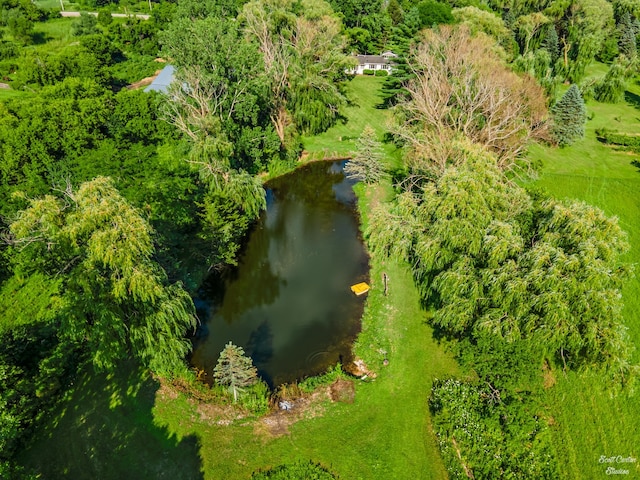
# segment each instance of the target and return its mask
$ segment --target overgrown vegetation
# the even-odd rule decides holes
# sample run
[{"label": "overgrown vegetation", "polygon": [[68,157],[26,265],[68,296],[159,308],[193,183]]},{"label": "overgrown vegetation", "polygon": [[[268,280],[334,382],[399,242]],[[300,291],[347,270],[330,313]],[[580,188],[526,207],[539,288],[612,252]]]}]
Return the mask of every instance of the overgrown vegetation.
[{"label": "overgrown vegetation", "polygon": [[[606,454],[635,448],[633,422],[638,414],[630,389],[637,363],[637,282],[629,280],[629,262],[638,258],[634,171],[627,156],[596,143],[581,97],[610,104],[587,103],[600,142],[637,154],[635,111],[622,101],[637,102],[630,83],[636,72],[640,10],[632,2],[599,0],[535,3],[402,1],[326,2],[181,1],[134,5],[132,9],[151,9],[151,19],[113,19],[107,11],[124,8],[118,2],[86,2],[87,7],[100,9],[99,18],[57,19],[31,2],[1,0],[0,73],[10,88],[0,92],[0,226],[4,238],[0,251],[0,476],[29,475],[13,459],[39,428],[48,432],[21,459],[43,471],[96,476],[96,462],[84,464],[84,455],[55,456],[76,441],[73,409],[97,431],[104,431],[103,417],[121,413],[109,445],[84,435],[105,478],[123,478],[118,441],[139,442],[136,455],[159,439],[178,438],[156,449],[195,457],[183,473],[160,461],[174,475],[232,478],[286,462],[256,478],[279,478],[297,470],[332,475],[317,463],[293,463],[311,457],[342,476],[370,478],[411,478],[447,475],[457,478],[552,478],[602,473],[590,457],[596,443]],[[291,169],[303,143],[313,155],[359,153],[351,164],[370,186],[359,186],[365,222],[375,249],[368,313],[356,350],[380,376],[372,383],[357,383],[357,404],[330,404],[326,414],[291,427],[292,441],[257,437],[249,424],[207,413],[205,401],[230,402],[221,387],[205,388],[184,367],[185,335],[193,326],[192,292],[208,268],[234,263],[243,235],[264,204],[261,175]],[[348,102],[345,70],[352,62],[344,52],[378,53],[387,49],[400,54],[391,77],[353,80],[363,107]],[[191,394],[159,392],[154,410],[153,382],[117,373],[126,385],[114,386],[112,374],[88,373],[80,383],[76,371],[91,362],[114,373],[119,359],[131,355]],[[179,70],[169,98],[122,88],[156,71],[158,53],[171,57]],[[396,105],[393,142],[377,148],[388,112],[373,109],[375,89],[385,81],[385,106]],[[258,382],[238,398],[239,408],[266,413],[268,391]],[[579,197],[605,210],[517,185],[542,162],[546,166],[540,183],[560,196]],[[464,367],[463,376],[433,341],[427,318]],[[343,375],[334,371],[291,388],[302,395]],[[563,149],[538,146],[527,156],[528,139],[555,140]],[[391,278],[390,297],[383,297],[377,277]],[[432,414],[442,459],[428,433]],[[361,453],[356,461],[341,453],[347,443]],[[387,178],[376,161],[382,149],[387,154]],[[604,62],[597,77],[589,74],[594,59]],[[151,393],[139,401],[134,395],[143,383]],[[354,143],[369,122],[376,132],[361,136],[357,150]],[[391,203],[369,210],[388,194]],[[619,214],[628,239],[611,215]],[[393,195],[386,178],[399,182]],[[415,454],[408,461],[398,446]],[[400,265],[408,260],[413,278]],[[568,82],[575,84],[556,102]],[[555,123],[546,120],[549,105]]]}]

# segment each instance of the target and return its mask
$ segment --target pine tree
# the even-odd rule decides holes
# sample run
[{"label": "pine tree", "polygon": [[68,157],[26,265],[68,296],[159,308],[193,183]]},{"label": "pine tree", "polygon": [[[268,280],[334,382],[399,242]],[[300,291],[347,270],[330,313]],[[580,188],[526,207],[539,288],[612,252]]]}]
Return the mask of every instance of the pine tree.
[{"label": "pine tree", "polygon": [[559,42],[558,37],[555,26],[551,23],[548,27],[543,43],[544,49],[548,51],[551,56],[551,63],[552,65],[556,62],[559,57]]},{"label": "pine tree", "polygon": [[383,168],[382,161],[383,153],[381,143],[377,140],[375,131],[368,125],[367,125],[358,139],[356,143],[357,150],[355,155],[346,165],[344,169],[347,178],[366,182],[364,183],[370,184],[378,182],[383,174]]},{"label": "pine tree", "polygon": [[627,11],[621,18],[618,27],[619,37],[618,44],[620,53],[624,54],[627,58],[634,58],[637,52],[636,38],[637,32],[634,23],[631,18],[630,14]]},{"label": "pine tree", "polygon": [[560,146],[564,146],[571,145],[576,139],[583,138],[586,120],[586,109],[585,104],[577,85],[573,84],[560,100],[556,103],[552,109],[554,123],[552,132],[555,139]]},{"label": "pine tree", "polygon": [[216,367],[214,369],[214,377],[219,385],[228,386],[234,397],[234,402],[237,402],[238,396],[244,387],[251,386],[257,382],[257,369],[252,363],[251,359],[245,355],[243,348],[235,345],[230,341],[220,354]]},{"label": "pine tree", "polygon": [[404,17],[404,13],[400,5],[397,0],[390,0],[387,7],[387,13],[391,19],[394,26],[402,22]]}]

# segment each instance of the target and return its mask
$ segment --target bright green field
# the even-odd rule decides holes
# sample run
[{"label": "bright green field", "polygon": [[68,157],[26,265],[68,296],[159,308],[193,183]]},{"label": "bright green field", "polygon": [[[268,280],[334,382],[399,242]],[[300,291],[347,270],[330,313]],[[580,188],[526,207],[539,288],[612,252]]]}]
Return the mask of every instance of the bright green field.
[{"label": "bright green field", "polygon": [[[24,451],[20,459],[23,464],[43,474],[43,478],[110,479],[249,479],[253,471],[301,459],[320,462],[346,480],[445,479],[447,474],[435,442],[427,402],[433,378],[458,374],[456,362],[433,340],[408,267],[372,258],[371,283],[362,331],[355,350],[379,374],[372,382],[356,381],[356,396],[353,404],[324,402],[309,410],[303,419],[287,427],[290,433],[276,437],[267,433],[254,418],[230,420],[215,406],[199,405],[182,394],[159,388],[157,383],[135,371],[124,370],[111,379],[94,375],[82,378],[46,424],[35,434],[36,442]],[[359,135],[366,122],[380,129],[384,112],[375,109],[379,79],[358,77],[350,85],[351,96],[359,105],[352,107],[353,123],[335,127],[323,136],[324,140],[307,139],[307,150],[323,151],[323,143],[333,149],[341,135]],[[359,187],[360,203],[364,221],[372,203],[379,201],[389,189],[388,185],[379,189]],[[383,270],[389,277],[389,295],[384,297],[380,283]],[[380,349],[386,350],[389,366],[384,366]]]},{"label": "bright green field", "polygon": [[[580,199],[603,209],[607,214],[617,216],[623,229],[628,233],[631,249],[626,260],[636,264],[640,261],[640,170],[632,164],[637,156],[615,151],[597,141],[594,132],[596,128],[606,127],[628,133],[640,133],[640,96],[640,88],[635,84],[630,87],[626,104],[611,105],[591,102],[586,106],[594,118],[587,123],[585,140],[565,149],[551,149],[538,146],[532,149],[532,158],[543,160],[543,172],[537,184],[543,186],[556,197]],[[554,430],[558,459],[564,478],[579,479],[605,478],[607,465],[598,462],[601,456],[632,456],[640,460],[640,393],[630,398],[624,394],[614,398],[604,391],[603,379],[595,377],[582,377],[572,374],[565,377],[561,372],[555,372],[559,383],[547,392],[555,425]],[[640,347],[640,278],[637,270],[636,277],[629,281],[623,291],[625,320],[635,345]],[[612,466],[630,470],[630,477],[623,474],[623,478],[637,478],[640,474],[640,464]],[[640,350],[636,350],[635,361],[640,364]]]}]

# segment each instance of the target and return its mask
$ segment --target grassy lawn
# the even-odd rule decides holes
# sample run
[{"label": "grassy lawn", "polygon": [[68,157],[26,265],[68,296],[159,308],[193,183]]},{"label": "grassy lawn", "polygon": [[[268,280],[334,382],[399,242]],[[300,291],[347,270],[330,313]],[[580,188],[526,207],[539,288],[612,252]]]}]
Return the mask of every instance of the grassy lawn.
[{"label": "grassy lawn", "polygon": [[355,149],[355,141],[361,134],[366,125],[370,125],[381,135],[386,129],[386,124],[391,115],[389,111],[376,108],[377,105],[381,103],[380,88],[385,78],[369,76],[356,76],[348,83],[346,92],[349,102],[344,114],[348,121],[340,122],[326,132],[316,136],[303,138],[305,151],[311,154],[312,158],[325,157],[340,157],[349,156]]},{"label": "grassy lawn", "polygon": [[[589,102],[587,108],[594,118],[587,123],[585,139],[566,149],[551,149],[538,146],[532,149],[531,156],[543,162],[543,172],[537,184],[544,187],[555,197],[579,199],[602,208],[607,214],[617,216],[623,229],[628,233],[631,249],[625,260],[637,264],[640,260],[640,170],[632,163],[638,156],[616,151],[596,141],[595,129],[605,127],[628,133],[640,133],[639,87],[634,83],[627,94],[627,103],[612,105]],[[600,456],[626,456],[640,457],[640,431],[637,427],[640,420],[640,402],[638,398],[624,395],[613,397],[607,392],[602,378],[571,374],[565,377],[561,372],[557,372],[558,383],[547,392],[555,423],[554,432],[558,458],[564,478],[604,478],[607,465],[599,463]],[[640,347],[640,278],[636,271],[636,277],[628,282],[623,291],[625,320],[635,345]],[[640,465],[636,463],[624,465],[635,478],[640,475]],[[636,349],[635,361],[640,364],[640,351]]]},{"label": "grassy lawn", "polygon": [[[70,392],[47,423],[35,434],[36,442],[24,451],[20,459],[24,465],[42,473],[44,478],[105,479],[142,478],[200,479],[248,479],[253,471],[300,459],[320,462],[345,479],[440,479],[448,478],[433,435],[427,400],[433,379],[459,373],[455,361],[433,339],[407,265],[371,258],[371,283],[363,323],[363,330],[354,349],[378,375],[375,379],[355,380],[354,403],[316,401],[301,414],[278,413],[263,419],[230,417],[226,411],[213,405],[201,404],[170,388],[163,387],[134,369],[126,368],[111,378],[88,374]],[[340,136],[357,137],[368,122],[381,133],[387,112],[375,109],[380,79],[359,77],[348,86],[353,103],[347,115],[354,121],[333,128],[322,136],[304,140],[308,152],[347,152],[355,148],[352,141],[339,141]],[[371,205],[385,197],[390,189],[388,184],[380,187],[357,186],[364,223]],[[389,277],[389,295],[383,295],[381,276],[384,271]],[[394,168],[397,157],[389,155],[390,166]],[[384,350],[390,364],[383,366]],[[280,428],[273,429],[273,422],[281,422]]]}]

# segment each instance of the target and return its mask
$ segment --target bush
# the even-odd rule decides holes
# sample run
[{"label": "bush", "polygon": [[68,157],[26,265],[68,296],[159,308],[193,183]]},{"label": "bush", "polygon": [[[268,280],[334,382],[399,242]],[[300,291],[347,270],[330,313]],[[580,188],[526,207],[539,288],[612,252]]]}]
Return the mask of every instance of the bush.
[{"label": "bush", "polygon": [[640,153],[640,136],[624,134],[613,130],[603,128],[601,129],[597,129],[595,133],[598,140],[606,144],[624,147],[628,150],[638,153]]},{"label": "bush", "polygon": [[330,367],[324,374],[307,378],[300,382],[299,387],[300,391],[307,393],[311,393],[318,387],[324,385],[330,385],[338,379],[347,377],[343,371],[341,364],[338,363],[335,367]]},{"label": "bush", "polygon": [[371,69],[364,69],[363,72],[364,75],[374,75],[375,71]]},{"label": "bush", "polygon": [[457,479],[535,478],[540,479],[558,479],[558,465],[553,453],[549,426],[537,413],[538,407],[525,396],[521,399],[501,392],[485,382],[464,382],[453,379],[435,381],[429,403],[434,416],[434,423],[439,446],[450,478]]},{"label": "bush", "polygon": [[6,40],[0,40],[0,60],[3,60],[7,59],[12,58],[18,55],[19,47],[14,43],[10,41]]},{"label": "bush", "polygon": [[375,72],[375,76],[378,77],[385,77],[389,74],[387,70],[376,70]]},{"label": "bush", "polygon": [[338,478],[321,465],[312,461],[304,462],[301,461],[294,464],[283,465],[264,471],[257,471],[252,475],[251,480],[298,480],[302,479],[309,480],[333,480]]}]

